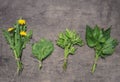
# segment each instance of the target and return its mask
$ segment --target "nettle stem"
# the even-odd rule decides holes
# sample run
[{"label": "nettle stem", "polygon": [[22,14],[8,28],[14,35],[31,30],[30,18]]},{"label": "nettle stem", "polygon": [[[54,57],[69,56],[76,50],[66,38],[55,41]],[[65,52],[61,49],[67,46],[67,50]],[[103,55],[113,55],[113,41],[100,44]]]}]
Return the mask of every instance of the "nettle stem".
[{"label": "nettle stem", "polygon": [[95,71],[97,66],[97,62],[99,57],[99,53],[98,55],[97,51],[95,56],[93,65],[91,71],[93,74]]}]

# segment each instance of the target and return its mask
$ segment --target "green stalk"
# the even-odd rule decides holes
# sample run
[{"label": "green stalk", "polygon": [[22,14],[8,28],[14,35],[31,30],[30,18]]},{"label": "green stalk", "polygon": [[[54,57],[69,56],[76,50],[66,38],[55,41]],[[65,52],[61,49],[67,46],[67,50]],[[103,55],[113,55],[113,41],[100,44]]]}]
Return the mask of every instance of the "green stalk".
[{"label": "green stalk", "polygon": [[68,58],[64,58],[63,68],[65,72],[67,68]]},{"label": "green stalk", "polygon": [[20,59],[20,58],[17,57],[17,54],[15,50],[14,51],[14,55],[17,65],[17,74],[21,73],[19,72],[22,71],[23,67],[23,65]]},{"label": "green stalk", "polygon": [[15,59],[17,60],[17,52],[14,50],[13,49]]},{"label": "green stalk", "polygon": [[91,70],[92,74],[95,72],[97,65],[97,63],[99,56],[98,54],[97,51],[94,59],[94,62]]},{"label": "green stalk", "polygon": [[17,62],[17,74],[19,74],[23,69],[23,65],[20,59],[19,58],[15,61]]},{"label": "green stalk", "polygon": [[68,59],[69,51],[68,52],[68,47],[65,47],[64,55],[64,59],[63,68],[65,72],[67,68]]},{"label": "green stalk", "polygon": [[39,66],[38,64],[40,70],[42,67],[42,61],[39,61]]}]

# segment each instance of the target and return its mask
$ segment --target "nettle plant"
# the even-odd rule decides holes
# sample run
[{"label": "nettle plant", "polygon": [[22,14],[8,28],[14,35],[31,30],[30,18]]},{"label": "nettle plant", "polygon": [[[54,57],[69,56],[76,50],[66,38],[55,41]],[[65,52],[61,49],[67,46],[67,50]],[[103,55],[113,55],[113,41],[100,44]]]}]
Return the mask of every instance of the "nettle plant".
[{"label": "nettle plant", "polygon": [[86,37],[87,45],[92,48],[94,48],[95,52],[95,56],[93,65],[91,71],[93,73],[94,73],[97,65],[97,62],[100,57],[103,58],[104,58],[113,54],[114,51],[116,46],[118,45],[118,41],[115,39],[114,39],[110,36],[111,28],[111,27],[105,30],[102,28],[101,30],[97,25],[93,28],[91,28],[91,27],[87,25],[86,28]]},{"label": "nettle plant", "polygon": [[21,60],[22,56],[23,49],[26,47],[27,41],[28,43],[32,36],[32,31],[31,29],[28,33],[27,31],[27,27],[26,22],[24,19],[21,18],[18,20],[17,21],[13,26],[13,27],[8,28],[8,30],[3,29],[3,34],[7,41],[10,47],[13,51],[14,55],[17,65],[17,73],[20,73],[23,69],[23,65]]},{"label": "nettle plant", "polygon": [[49,56],[51,55],[54,49],[54,46],[52,42],[46,39],[41,39],[41,40],[37,42],[32,45],[32,51],[33,55],[37,60],[38,58],[39,65],[39,69],[43,68],[42,67],[42,64],[43,60],[44,60]]},{"label": "nettle plant", "polygon": [[84,42],[83,44],[83,41],[77,33],[76,31],[67,29],[66,30],[65,32],[61,32],[58,37],[57,44],[59,46],[64,49],[64,60],[63,69],[66,70],[67,69],[68,57],[70,54],[73,55],[75,53],[76,49],[74,46],[75,45],[83,46]]}]

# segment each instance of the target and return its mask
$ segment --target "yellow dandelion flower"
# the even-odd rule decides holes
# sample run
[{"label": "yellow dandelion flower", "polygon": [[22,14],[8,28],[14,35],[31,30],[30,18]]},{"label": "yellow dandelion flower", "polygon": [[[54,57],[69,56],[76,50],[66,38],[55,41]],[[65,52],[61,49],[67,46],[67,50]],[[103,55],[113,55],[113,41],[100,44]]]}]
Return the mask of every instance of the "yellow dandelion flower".
[{"label": "yellow dandelion flower", "polygon": [[23,19],[19,19],[18,22],[18,24],[22,25],[26,24],[26,21]]},{"label": "yellow dandelion flower", "polygon": [[24,31],[21,31],[20,34],[22,36],[26,36],[28,34]]},{"label": "yellow dandelion flower", "polygon": [[15,29],[13,27],[9,27],[11,28],[8,28],[8,32],[10,32]]}]

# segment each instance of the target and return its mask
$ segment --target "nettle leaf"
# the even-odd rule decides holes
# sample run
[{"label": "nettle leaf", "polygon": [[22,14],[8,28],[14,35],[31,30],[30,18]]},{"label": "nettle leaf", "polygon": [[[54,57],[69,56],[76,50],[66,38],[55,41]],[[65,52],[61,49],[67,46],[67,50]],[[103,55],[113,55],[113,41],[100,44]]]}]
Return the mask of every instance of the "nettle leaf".
[{"label": "nettle leaf", "polygon": [[93,29],[89,26],[87,24],[86,29],[86,40],[89,47],[94,47],[96,45],[96,41],[93,36]]},{"label": "nettle leaf", "polygon": [[105,29],[107,30],[101,29],[96,25],[93,30],[90,26],[86,26],[86,37],[87,45],[90,47],[94,48],[95,52],[96,52],[93,65],[91,71],[93,74],[97,65],[98,58],[100,57],[105,58],[105,57],[110,55],[114,52],[115,48],[118,44],[117,40],[114,39],[110,37],[111,28]]},{"label": "nettle leaf", "polygon": [[103,45],[104,44],[97,43],[95,48],[94,49],[99,51],[102,47]]},{"label": "nettle leaf", "polygon": [[109,38],[105,43],[103,47],[102,53],[104,54],[108,54],[111,55],[114,51],[115,48],[118,44],[117,40],[113,39],[114,38]]},{"label": "nettle leaf", "polygon": [[89,26],[87,24],[86,29],[86,37],[93,37],[93,29]]},{"label": "nettle leaf", "polygon": [[89,37],[88,36],[86,40],[89,47],[94,47],[96,44],[96,40],[93,38]]},{"label": "nettle leaf", "polygon": [[105,55],[109,55],[113,54],[114,50],[113,48],[109,47],[105,49],[101,52]]},{"label": "nettle leaf", "polygon": [[109,38],[110,38],[111,28],[106,29],[104,32],[103,30],[103,34],[106,40]]},{"label": "nettle leaf", "polygon": [[42,39],[38,42],[33,44],[32,48],[32,52],[35,57],[40,61],[43,61],[45,59],[50,55],[51,55],[52,51],[53,53],[54,47],[54,46],[52,42],[48,40],[44,39]]},{"label": "nettle leaf", "polygon": [[98,40],[100,43],[104,43],[106,40],[106,38],[104,36],[104,29],[100,29],[100,34],[98,38]]},{"label": "nettle leaf", "polygon": [[100,36],[100,28],[96,25],[94,28],[93,33],[93,37],[97,40]]},{"label": "nettle leaf", "polygon": [[103,37],[99,38],[99,42],[102,43],[103,43],[107,40],[106,39],[103,35]]}]

